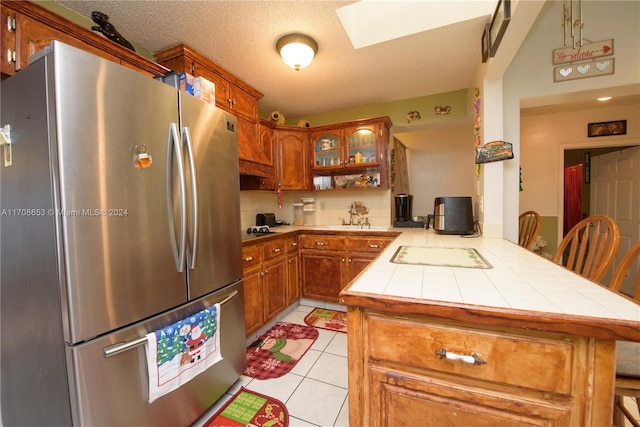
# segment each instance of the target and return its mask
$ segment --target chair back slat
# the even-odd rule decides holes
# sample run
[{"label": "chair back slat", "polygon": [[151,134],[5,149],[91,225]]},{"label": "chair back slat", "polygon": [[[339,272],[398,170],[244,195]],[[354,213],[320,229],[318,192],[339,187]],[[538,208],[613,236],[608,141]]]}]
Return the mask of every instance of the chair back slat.
[{"label": "chair back slat", "polygon": [[609,216],[599,215],[593,215],[582,220],[569,231],[560,244],[554,257],[553,261],[593,281],[601,280],[613,263],[619,244],[619,230],[617,224]]},{"label": "chair back slat", "polygon": [[610,289],[617,292],[620,292],[622,284],[627,276],[631,273],[636,275],[635,288],[632,297],[640,303],[640,273],[629,271],[635,261],[640,259],[640,242],[637,242],[623,257],[615,270],[609,285]]}]

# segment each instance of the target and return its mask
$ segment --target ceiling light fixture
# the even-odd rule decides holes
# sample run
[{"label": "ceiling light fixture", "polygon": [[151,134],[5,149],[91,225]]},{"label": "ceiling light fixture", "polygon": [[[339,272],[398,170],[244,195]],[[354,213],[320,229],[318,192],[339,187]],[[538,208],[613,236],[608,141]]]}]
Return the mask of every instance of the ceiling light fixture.
[{"label": "ceiling light fixture", "polygon": [[608,96],[610,97],[600,97],[596,99],[599,101],[607,101],[611,99],[613,97]]},{"label": "ceiling light fixture", "polygon": [[299,70],[309,65],[318,51],[318,46],[316,41],[312,38],[303,34],[296,33],[283,36],[276,42],[276,48],[286,64],[295,70]]}]

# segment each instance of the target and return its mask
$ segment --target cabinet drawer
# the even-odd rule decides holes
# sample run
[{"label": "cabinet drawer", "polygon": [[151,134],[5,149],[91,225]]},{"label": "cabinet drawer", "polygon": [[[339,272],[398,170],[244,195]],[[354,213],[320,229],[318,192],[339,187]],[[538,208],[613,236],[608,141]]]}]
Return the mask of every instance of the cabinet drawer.
[{"label": "cabinet drawer", "polygon": [[300,238],[300,247],[304,249],[332,250],[345,250],[345,238],[338,236],[331,236],[309,235],[301,235]]},{"label": "cabinet drawer", "polygon": [[261,246],[253,245],[251,246],[243,246],[242,251],[242,265],[245,270],[249,267],[260,264],[261,260],[260,256],[261,252]]},{"label": "cabinet drawer", "polygon": [[[467,378],[524,387],[536,390],[571,395],[572,367],[578,370],[580,365],[587,362],[577,360],[575,343],[571,341],[533,336],[515,335],[494,331],[485,331],[435,323],[427,323],[404,318],[392,318],[374,315],[368,318],[370,359],[398,363],[411,368],[430,370]],[[470,364],[457,360],[448,360],[434,354],[444,348],[459,355],[469,355],[476,354],[486,364]]]},{"label": "cabinet drawer", "polygon": [[292,252],[298,250],[299,247],[298,236],[294,236],[296,237],[289,237],[285,239],[285,249],[287,253]]},{"label": "cabinet drawer", "polygon": [[379,253],[390,243],[392,239],[376,237],[352,237],[350,236],[347,240],[347,247],[349,251],[360,252],[370,252]]},{"label": "cabinet drawer", "polygon": [[268,260],[275,257],[283,255],[285,252],[285,239],[279,239],[277,240],[270,241],[263,244],[263,260]]}]

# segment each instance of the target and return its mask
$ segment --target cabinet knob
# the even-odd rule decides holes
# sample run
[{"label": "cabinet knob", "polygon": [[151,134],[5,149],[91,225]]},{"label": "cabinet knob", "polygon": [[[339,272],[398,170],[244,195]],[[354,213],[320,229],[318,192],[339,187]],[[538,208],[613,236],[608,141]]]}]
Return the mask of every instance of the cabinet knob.
[{"label": "cabinet knob", "polygon": [[273,250],[274,253],[278,253],[282,250],[280,248],[276,248],[274,249]]},{"label": "cabinet knob", "polygon": [[348,262],[351,263],[352,261],[352,259],[348,259]]},{"label": "cabinet knob", "polygon": [[345,259],[343,258],[342,257],[341,262],[345,262]]},{"label": "cabinet knob", "polygon": [[7,61],[10,65],[11,64],[16,62],[16,51],[12,49],[7,49]]},{"label": "cabinet knob", "polygon": [[245,260],[243,261],[248,262],[253,260],[253,257],[250,256],[243,259]]},{"label": "cabinet knob", "polygon": [[297,242],[293,242],[291,245],[291,246],[296,247],[298,246],[298,243]]}]

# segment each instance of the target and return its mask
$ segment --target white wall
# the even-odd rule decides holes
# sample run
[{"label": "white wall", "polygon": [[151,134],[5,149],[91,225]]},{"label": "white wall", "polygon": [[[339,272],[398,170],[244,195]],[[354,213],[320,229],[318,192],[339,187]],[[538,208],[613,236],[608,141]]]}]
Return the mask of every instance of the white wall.
[{"label": "white wall", "polygon": [[[535,210],[543,216],[560,216],[563,207],[559,204],[562,183],[557,179],[563,166],[563,149],[589,148],[587,147],[636,144],[640,144],[640,105],[636,102],[631,104],[611,107],[604,103],[601,108],[558,113],[554,112],[531,116],[525,115],[520,118],[521,138],[520,142],[523,185],[524,191],[520,193],[520,211]],[[618,120],[627,119],[627,134],[612,136],[591,138],[587,138],[587,123]]]},{"label": "white wall", "polygon": [[407,153],[409,166],[410,192],[413,196],[413,216],[425,216],[433,213],[434,199],[441,196],[474,196],[474,182],[473,178],[475,169],[473,141],[473,123],[451,127],[438,127],[425,130],[421,132],[398,133],[393,135],[408,147]]},{"label": "white wall", "polygon": [[[577,93],[595,89],[636,84],[640,82],[640,50],[637,45],[640,38],[640,27],[637,20],[640,15],[640,1],[609,1],[583,0],[584,38],[594,41],[614,39],[615,74],[611,75],[554,83],[553,76],[552,51],[563,46],[562,1],[549,1],[525,40],[503,77],[504,93],[503,105],[504,117],[504,136],[506,140],[513,143],[517,161],[521,164],[520,129],[520,106],[524,100],[552,95]],[[518,207],[519,191],[518,167],[505,169],[504,178],[504,189],[505,205]],[[505,237],[510,238],[517,235],[517,211],[505,216]],[[571,101],[571,95],[564,98]],[[509,29],[505,36],[509,37]],[[557,188],[557,181],[553,187]]]}]

